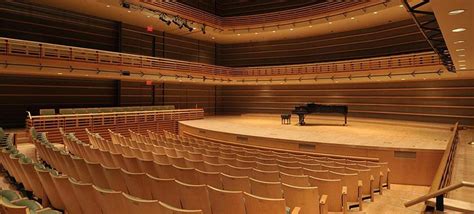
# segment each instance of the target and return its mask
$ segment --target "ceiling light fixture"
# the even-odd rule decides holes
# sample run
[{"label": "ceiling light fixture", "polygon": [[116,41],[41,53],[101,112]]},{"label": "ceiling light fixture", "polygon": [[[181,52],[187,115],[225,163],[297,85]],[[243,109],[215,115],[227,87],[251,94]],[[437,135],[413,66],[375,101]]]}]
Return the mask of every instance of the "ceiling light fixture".
[{"label": "ceiling light fixture", "polygon": [[461,62],[466,62],[466,60],[458,60],[458,62],[463,63]]},{"label": "ceiling light fixture", "polygon": [[215,38],[216,37],[212,37],[213,41]]},{"label": "ceiling light fixture", "polygon": [[463,64],[458,65],[461,67],[465,67],[467,65]]},{"label": "ceiling light fixture", "polygon": [[308,27],[312,28],[314,26],[311,25]]},{"label": "ceiling light fixture", "polygon": [[399,5],[400,8],[403,8],[405,6],[403,5]]},{"label": "ceiling light fixture", "polygon": [[237,34],[237,36],[240,36],[242,34]]},{"label": "ceiling light fixture", "polygon": [[465,67],[461,67],[460,69],[464,70],[468,68]]},{"label": "ceiling light fixture", "polygon": [[110,8],[110,5],[106,5],[107,8]]},{"label": "ceiling light fixture", "polygon": [[293,31],[295,29],[291,28],[290,27],[290,31]]},{"label": "ceiling light fixture", "polygon": [[456,49],[457,52],[464,51],[466,49]]},{"label": "ceiling light fixture", "polygon": [[458,28],[454,29],[451,31],[457,33],[458,32],[462,32],[466,30],[465,28]]},{"label": "ceiling light fixture", "polygon": [[460,44],[465,42],[462,40],[458,40],[460,41],[455,41],[454,44]]},{"label": "ceiling light fixture", "polygon": [[330,24],[332,24],[332,22],[327,23]]},{"label": "ceiling light fixture", "polygon": [[272,33],[275,33],[277,31],[273,30]]},{"label": "ceiling light fixture", "polygon": [[351,20],[354,20],[355,18],[356,17],[351,17]]},{"label": "ceiling light fixture", "polygon": [[375,14],[375,15],[379,13],[376,11],[372,13]]},{"label": "ceiling light fixture", "polygon": [[465,55],[463,54],[461,55],[457,55],[460,57],[465,57]]},{"label": "ceiling light fixture", "polygon": [[450,15],[457,15],[462,13],[465,11],[462,9],[455,9],[457,10],[453,10],[448,13]]}]

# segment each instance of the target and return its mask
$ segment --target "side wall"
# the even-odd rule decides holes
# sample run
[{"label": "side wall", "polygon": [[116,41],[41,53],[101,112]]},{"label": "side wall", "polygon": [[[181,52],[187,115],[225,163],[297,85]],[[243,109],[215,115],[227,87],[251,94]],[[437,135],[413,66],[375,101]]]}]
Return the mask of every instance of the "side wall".
[{"label": "side wall", "polygon": [[215,86],[206,85],[171,83],[155,83],[148,85],[144,82],[136,82],[113,80],[102,80],[36,77],[20,76],[8,76],[0,75],[0,127],[6,128],[21,127],[25,126],[26,111],[30,111],[34,115],[39,115],[39,109],[52,108],[100,107],[117,106],[165,105],[175,105],[177,109],[188,108],[203,108],[206,115],[215,115]]},{"label": "side wall", "polygon": [[454,123],[458,121],[464,124],[474,124],[474,80],[448,80],[430,81],[417,81],[385,82],[344,84],[316,85],[291,85],[229,86],[219,87],[217,98],[220,102],[217,110],[218,114],[268,113],[282,113],[291,111],[295,106],[310,102],[325,104],[349,105],[349,116],[370,117],[392,119]]}]

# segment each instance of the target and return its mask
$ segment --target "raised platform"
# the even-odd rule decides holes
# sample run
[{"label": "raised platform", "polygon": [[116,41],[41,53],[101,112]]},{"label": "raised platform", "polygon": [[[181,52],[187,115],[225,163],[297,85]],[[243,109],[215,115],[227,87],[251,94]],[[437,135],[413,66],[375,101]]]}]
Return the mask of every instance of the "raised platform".
[{"label": "raised platform", "polygon": [[240,116],[222,116],[208,117],[202,120],[183,121],[179,122],[179,131],[214,139],[253,145],[300,151],[371,157],[376,157],[383,161],[388,161],[392,172],[393,183],[421,185],[430,185],[450,136],[450,125],[441,124],[406,122],[402,121],[355,118],[349,118],[348,126],[344,126],[342,117],[314,116],[312,115],[306,118],[307,126],[296,126],[296,118],[292,118],[292,125],[281,125],[279,115],[257,115],[253,114]]}]

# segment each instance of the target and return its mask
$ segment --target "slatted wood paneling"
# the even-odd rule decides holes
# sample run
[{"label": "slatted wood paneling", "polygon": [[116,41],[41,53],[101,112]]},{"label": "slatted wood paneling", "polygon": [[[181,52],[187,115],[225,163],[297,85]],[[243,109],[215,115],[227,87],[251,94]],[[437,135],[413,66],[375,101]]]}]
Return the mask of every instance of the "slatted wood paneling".
[{"label": "slatted wood paneling", "polygon": [[276,41],[218,45],[218,64],[226,66],[231,66],[238,67],[245,66],[272,65],[291,64],[332,61],[384,56],[425,51],[431,51],[430,46],[425,40],[412,19],[370,28],[306,38]]},{"label": "slatted wood paneling", "polygon": [[445,80],[443,81],[411,81],[380,83],[348,84],[316,85],[297,85],[259,86],[223,86],[218,88],[217,114],[267,113],[282,113],[291,111],[295,106],[310,102],[328,104],[349,105],[349,116],[372,117],[381,118],[452,123],[458,121],[468,124],[474,124],[474,80]]},{"label": "slatted wood paneling", "polygon": [[117,50],[118,28],[117,22],[102,19],[61,10],[36,5],[32,3],[23,3],[23,1],[1,1],[0,8],[0,36],[36,41],[82,47],[113,51]]},{"label": "slatted wood paneling", "polygon": [[215,86],[208,85],[190,84],[168,83],[164,83],[164,105],[169,105],[174,104],[176,108],[203,108],[206,115],[215,115]]},{"label": "slatted wood paneling", "polygon": [[96,107],[114,106],[114,100],[115,86],[114,81],[108,80],[89,80],[73,79],[51,78],[20,76],[0,76],[0,127],[20,127],[24,126],[24,120],[26,117],[26,111],[30,111],[34,115],[39,115],[39,109],[48,108]]}]

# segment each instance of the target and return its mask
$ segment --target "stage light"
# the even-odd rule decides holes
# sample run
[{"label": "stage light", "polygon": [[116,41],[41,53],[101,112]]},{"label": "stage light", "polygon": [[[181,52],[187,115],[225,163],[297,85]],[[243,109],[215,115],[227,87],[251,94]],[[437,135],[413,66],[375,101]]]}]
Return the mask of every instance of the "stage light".
[{"label": "stage light", "polygon": [[183,22],[183,26],[188,29],[189,32],[192,32],[195,28],[190,26],[187,21],[188,20],[184,20]]},{"label": "stage light", "polygon": [[180,28],[178,29],[182,29],[183,27],[183,23],[182,19],[178,16],[176,16],[174,17],[172,22]]},{"label": "stage light", "polygon": [[166,14],[165,13],[161,13],[160,16],[160,18],[158,18],[166,24],[169,25],[171,24],[171,21],[168,19]]},{"label": "stage light", "polygon": [[203,34],[206,34],[206,26],[204,23],[201,27],[201,30]]},{"label": "stage light", "polygon": [[130,4],[126,2],[122,2],[121,6],[124,8],[130,9]]}]

